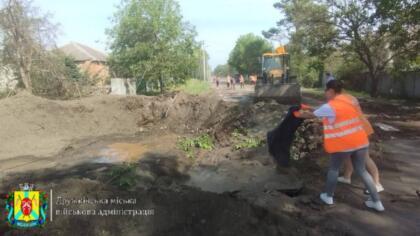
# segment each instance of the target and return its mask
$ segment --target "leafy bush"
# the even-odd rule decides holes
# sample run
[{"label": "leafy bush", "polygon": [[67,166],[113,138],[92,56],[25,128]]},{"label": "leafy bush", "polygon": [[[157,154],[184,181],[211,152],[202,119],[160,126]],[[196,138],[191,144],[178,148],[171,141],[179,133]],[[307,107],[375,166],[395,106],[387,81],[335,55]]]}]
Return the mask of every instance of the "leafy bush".
[{"label": "leafy bush", "polygon": [[188,158],[193,158],[194,156],[194,152],[195,144],[194,139],[190,138],[182,138],[182,139],[178,141],[178,147],[183,151],[186,153]]},{"label": "leafy bush", "polygon": [[213,139],[210,135],[206,134],[203,134],[198,137],[192,138],[185,137],[180,139],[178,142],[178,147],[187,154],[187,157],[192,158],[194,158],[196,149],[211,150],[214,148],[214,143]]},{"label": "leafy bush", "polygon": [[308,57],[300,55],[295,55],[297,56],[293,57],[292,56],[291,67],[292,74],[297,76],[298,81],[303,87],[308,88],[312,88],[316,86],[318,82],[319,78],[319,74],[317,66],[318,66],[318,61],[315,59]]},{"label": "leafy bush", "polygon": [[318,81],[318,76],[319,76],[316,70],[311,69],[307,69],[301,78],[301,82],[300,80],[302,86],[305,87],[311,88],[316,86],[316,84]]},{"label": "leafy bush", "polygon": [[339,65],[337,68],[336,74],[336,78],[341,80],[344,82],[345,88],[354,90],[359,91],[363,91],[365,88],[366,80],[364,75],[363,77],[363,74],[366,70],[365,66],[360,62],[354,58],[349,58],[348,60],[344,61],[344,63]]}]

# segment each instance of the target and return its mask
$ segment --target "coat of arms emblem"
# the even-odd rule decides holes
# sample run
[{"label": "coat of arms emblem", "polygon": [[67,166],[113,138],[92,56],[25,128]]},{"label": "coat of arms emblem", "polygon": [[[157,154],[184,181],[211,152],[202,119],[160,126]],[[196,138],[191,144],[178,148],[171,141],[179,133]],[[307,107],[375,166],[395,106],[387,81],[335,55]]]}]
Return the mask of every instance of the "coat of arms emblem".
[{"label": "coat of arms emblem", "polygon": [[6,207],[7,221],[10,226],[16,228],[28,228],[41,227],[45,225],[47,217],[48,197],[46,193],[42,191],[34,190],[34,186],[26,183],[20,185],[20,190],[16,191],[9,192],[6,196]]}]

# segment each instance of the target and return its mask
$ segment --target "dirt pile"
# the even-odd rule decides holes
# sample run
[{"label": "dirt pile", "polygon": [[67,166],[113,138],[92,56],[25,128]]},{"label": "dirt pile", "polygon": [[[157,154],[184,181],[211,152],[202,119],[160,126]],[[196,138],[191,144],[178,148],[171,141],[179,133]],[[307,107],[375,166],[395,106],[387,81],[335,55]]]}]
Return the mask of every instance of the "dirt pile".
[{"label": "dirt pile", "polygon": [[214,114],[224,114],[229,108],[216,93],[209,93],[205,95],[197,96],[199,95],[190,95],[182,93],[176,93],[165,105],[165,110],[163,114],[166,126],[173,131],[182,133],[185,132],[197,132],[200,130],[213,128],[209,124],[213,122]]},{"label": "dirt pile", "polygon": [[276,127],[287,113],[288,106],[273,101],[271,102],[260,102],[247,105],[249,106],[239,107],[240,106],[234,107],[226,112],[212,115],[215,116],[208,120],[212,122],[210,126],[213,127],[212,131],[217,140],[223,145],[228,145],[232,132],[236,131],[244,133],[264,139],[268,131]]},{"label": "dirt pile", "polygon": [[13,97],[0,100],[0,140],[0,160],[17,156],[47,156],[58,152],[69,143],[77,140],[109,135],[131,135],[148,130],[156,130],[183,132],[190,132],[202,127],[217,109],[225,109],[221,101],[215,94],[208,94],[201,96],[196,96],[177,93],[155,97],[137,96],[133,97],[97,96],[77,100],[65,101],[50,100],[28,94],[23,92]]},{"label": "dirt pile", "polygon": [[[253,137],[257,137],[262,140],[265,140],[267,132],[275,128],[283,119],[287,113],[289,106],[272,101],[268,102],[261,101],[245,107],[237,107],[229,112],[222,114],[224,117],[217,119],[211,119],[215,122],[214,131],[213,129],[214,135],[221,144],[229,145],[230,143],[231,135],[233,131],[241,132]],[[321,123],[311,120],[305,120],[295,133],[295,138],[291,147],[291,158],[297,160],[308,157],[311,155],[322,152],[322,146],[323,140],[322,127]]]},{"label": "dirt pile", "polygon": [[308,157],[309,155],[313,154],[322,150],[323,136],[322,131],[322,127],[320,123],[310,120],[305,120],[302,124],[297,130],[295,134],[295,138],[292,144],[290,152],[292,160],[297,160]]},{"label": "dirt pile", "polygon": [[138,114],[138,117],[136,118],[137,126],[145,128],[154,128],[153,125],[160,125],[156,128],[164,129],[168,129],[172,131],[182,133],[191,132],[195,132],[203,127],[213,114],[223,113],[227,107],[226,107],[221,99],[215,93],[210,93],[203,95],[190,95],[183,93],[172,93],[157,97],[145,97],[139,96],[122,98],[121,100],[124,104],[126,110]]}]

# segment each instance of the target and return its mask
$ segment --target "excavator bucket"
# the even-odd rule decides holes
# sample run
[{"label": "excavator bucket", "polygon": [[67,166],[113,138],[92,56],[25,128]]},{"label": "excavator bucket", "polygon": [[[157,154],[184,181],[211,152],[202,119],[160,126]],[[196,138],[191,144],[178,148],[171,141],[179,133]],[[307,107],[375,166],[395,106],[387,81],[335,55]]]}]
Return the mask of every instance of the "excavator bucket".
[{"label": "excavator bucket", "polygon": [[254,98],[256,101],[267,100],[275,100],[280,103],[287,104],[299,104],[301,101],[301,94],[300,85],[296,83],[282,83],[278,82],[270,83],[271,82],[264,83],[263,80],[258,80],[255,89]]}]

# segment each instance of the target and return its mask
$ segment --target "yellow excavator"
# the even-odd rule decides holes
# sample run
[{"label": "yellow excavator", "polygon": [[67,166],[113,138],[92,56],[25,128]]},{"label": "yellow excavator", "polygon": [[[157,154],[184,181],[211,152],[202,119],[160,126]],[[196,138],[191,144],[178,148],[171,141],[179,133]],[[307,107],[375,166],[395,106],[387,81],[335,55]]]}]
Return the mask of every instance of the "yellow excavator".
[{"label": "yellow excavator", "polygon": [[262,68],[261,73],[258,77],[255,89],[255,95],[256,100],[273,99],[277,100],[278,102],[291,104],[300,102],[301,96],[300,85],[296,82],[296,77],[291,75],[290,70],[290,55],[286,51],[284,45],[276,48],[274,52],[268,52],[263,54],[261,60]]}]

